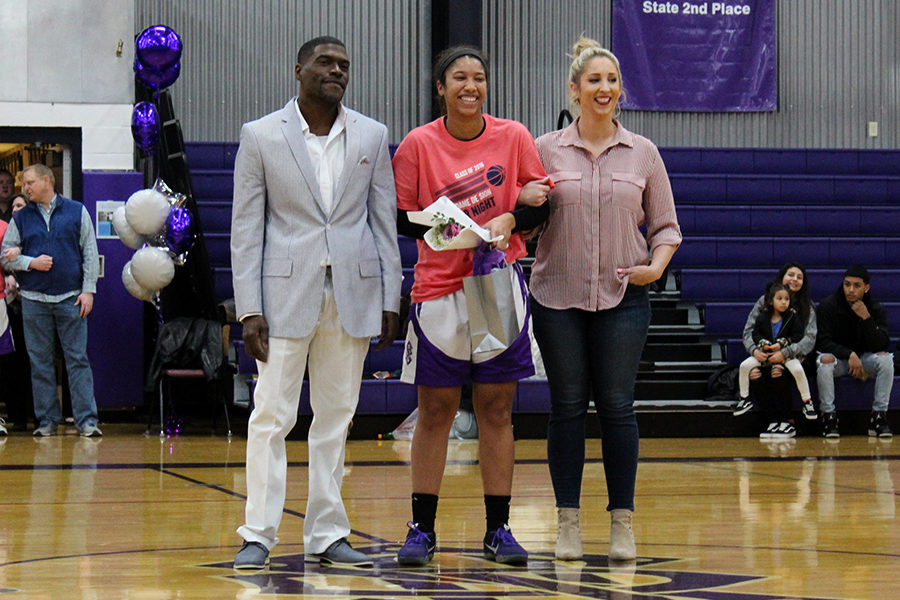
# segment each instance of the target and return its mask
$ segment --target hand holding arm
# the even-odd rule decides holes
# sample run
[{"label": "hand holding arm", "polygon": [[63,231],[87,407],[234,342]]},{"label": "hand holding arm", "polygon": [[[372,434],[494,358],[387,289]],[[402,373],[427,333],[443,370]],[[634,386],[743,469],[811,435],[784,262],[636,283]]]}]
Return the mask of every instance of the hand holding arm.
[{"label": "hand holding arm", "polygon": [[546,202],[548,194],[551,188],[549,175],[543,178],[531,181],[525,184],[520,191],[517,200],[516,206],[531,206],[535,207],[540,206]]}]

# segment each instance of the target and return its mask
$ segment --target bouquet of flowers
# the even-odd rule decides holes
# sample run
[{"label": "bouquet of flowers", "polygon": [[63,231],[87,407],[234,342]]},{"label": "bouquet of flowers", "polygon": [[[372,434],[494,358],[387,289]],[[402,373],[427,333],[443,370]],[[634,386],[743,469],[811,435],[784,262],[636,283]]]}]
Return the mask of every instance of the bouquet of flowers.
[{"label": "bouquet of flowers", "polygon": [[493,241],[489,231],[481,227],[470,218],[449,199],[445,196],[441,196],[438,200],[421,211],[409,212],[409,220],[414,223],[430,226],[430,230],[425,234],[424,239],[430,248],[436,250],[469,249],[477,247],[483,241],[489,242]]},{"label": "bouquet of flowers", "polygon": [[452,244],[454,239],[465,229],[452,217],[447,216],[440,212],[435,212],[432,218],[433,225],[431,230],[427,232],[426,237],[431,238],[429,245],[436,250],[440,250]]}]

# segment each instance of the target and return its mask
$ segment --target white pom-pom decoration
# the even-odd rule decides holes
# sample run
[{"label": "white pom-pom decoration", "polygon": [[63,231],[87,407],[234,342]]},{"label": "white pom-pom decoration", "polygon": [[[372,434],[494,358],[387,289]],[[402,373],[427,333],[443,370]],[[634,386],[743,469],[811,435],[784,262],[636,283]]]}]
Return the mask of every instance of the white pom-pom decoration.
[{"label": "white pom-pom decoration", "polygon": [[125,215],[128,223],[135,232],[142,235],[153,235],[159,233],[164,227],[170,206],[165,196],[161,193],[152,189],[145,189],[135,192],[127,201],[125,207]]},{"label": "white pom-pom decoration", "polygon": [[143,287],[150,290],[160,290],[170,283],[174,276],[175,265],[167,251],[161,248],[152,246],[142,248],[136,252],[131,260],[131,272],[136,282]]},{"label": "white pom-pom decoration", "polygon": [[156,290],[149,290],[140,285],[135,279],[131,271],[132,262],[130,261],[124,265],[122,272],[122,280],[125,288],[131,295],[140,300],[150,302]]},{"label": "white pom-pom decoration", "polygon": [[120,240],[127,246],[134,249],[140,248],[143,244],[143,240],[142,236],[132,229],[127,221],[125,206],[120,206],[114,212],[112,216],[112,224]]}]

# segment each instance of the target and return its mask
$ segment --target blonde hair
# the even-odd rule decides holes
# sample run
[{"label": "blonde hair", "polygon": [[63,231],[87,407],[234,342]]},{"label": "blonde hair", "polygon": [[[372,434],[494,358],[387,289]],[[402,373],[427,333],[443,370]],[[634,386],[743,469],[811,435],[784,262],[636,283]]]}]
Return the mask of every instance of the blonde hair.
[{"label": "blonde hair", "polygon": [[[586,37],[582,34],[573,46],[571,55],[573,59],[569,71],[569,83],[579,87],[579,79],[583,73],[588,62],[596,57],[604,57],[610,60],[615,67],[621,86],[622,78],[621,71],[618,59],[611,51],[601,46],[599,42]],[[579,108],[576,92],[569,87],[570,102],[573,108]],[[620,100],[624,100],[626,95],[623,85]]]}]

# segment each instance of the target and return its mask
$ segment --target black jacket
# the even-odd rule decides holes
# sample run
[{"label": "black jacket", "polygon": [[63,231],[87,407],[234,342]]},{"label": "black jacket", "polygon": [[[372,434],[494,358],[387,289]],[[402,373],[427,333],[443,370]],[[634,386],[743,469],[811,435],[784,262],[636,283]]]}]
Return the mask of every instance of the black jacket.
[{"label": "black jacket", "polygon": [[845,297],[842,287],[819,304],[817,310],[818,335],[816,348],[823,353],[830,353],[839,359],[847,360],[852,352],[860,354],[886,351],[890,344],[886,311],[882,305],[871,298],[869,293],[864,294],[863,301],[870,314],[870,318],[863,320],[852,310]]},{"label": "black jacket", "polygon": [[144,391],[153,392],[158,384],[164,369],[171,368],[185,369],[190,368],[202,368],[207,379],[212,380],[222,374],[227,365],[224,349],[222,324],[216,321],[187,317],[174,319],[162,325],[158,334],[155,352],[152,358]]},{"label": "black jacket", "polygon": [[782,326],[777,337],[773,333],[771,320],[772,312],[770,308],[764,308],[757,317],[752,335],[753,340],[758,344],[763,341],[768,344],[781,343],[782,349],[788,345],[799,342],[805,334],[805,326],[792,306],[782,315]]}]

